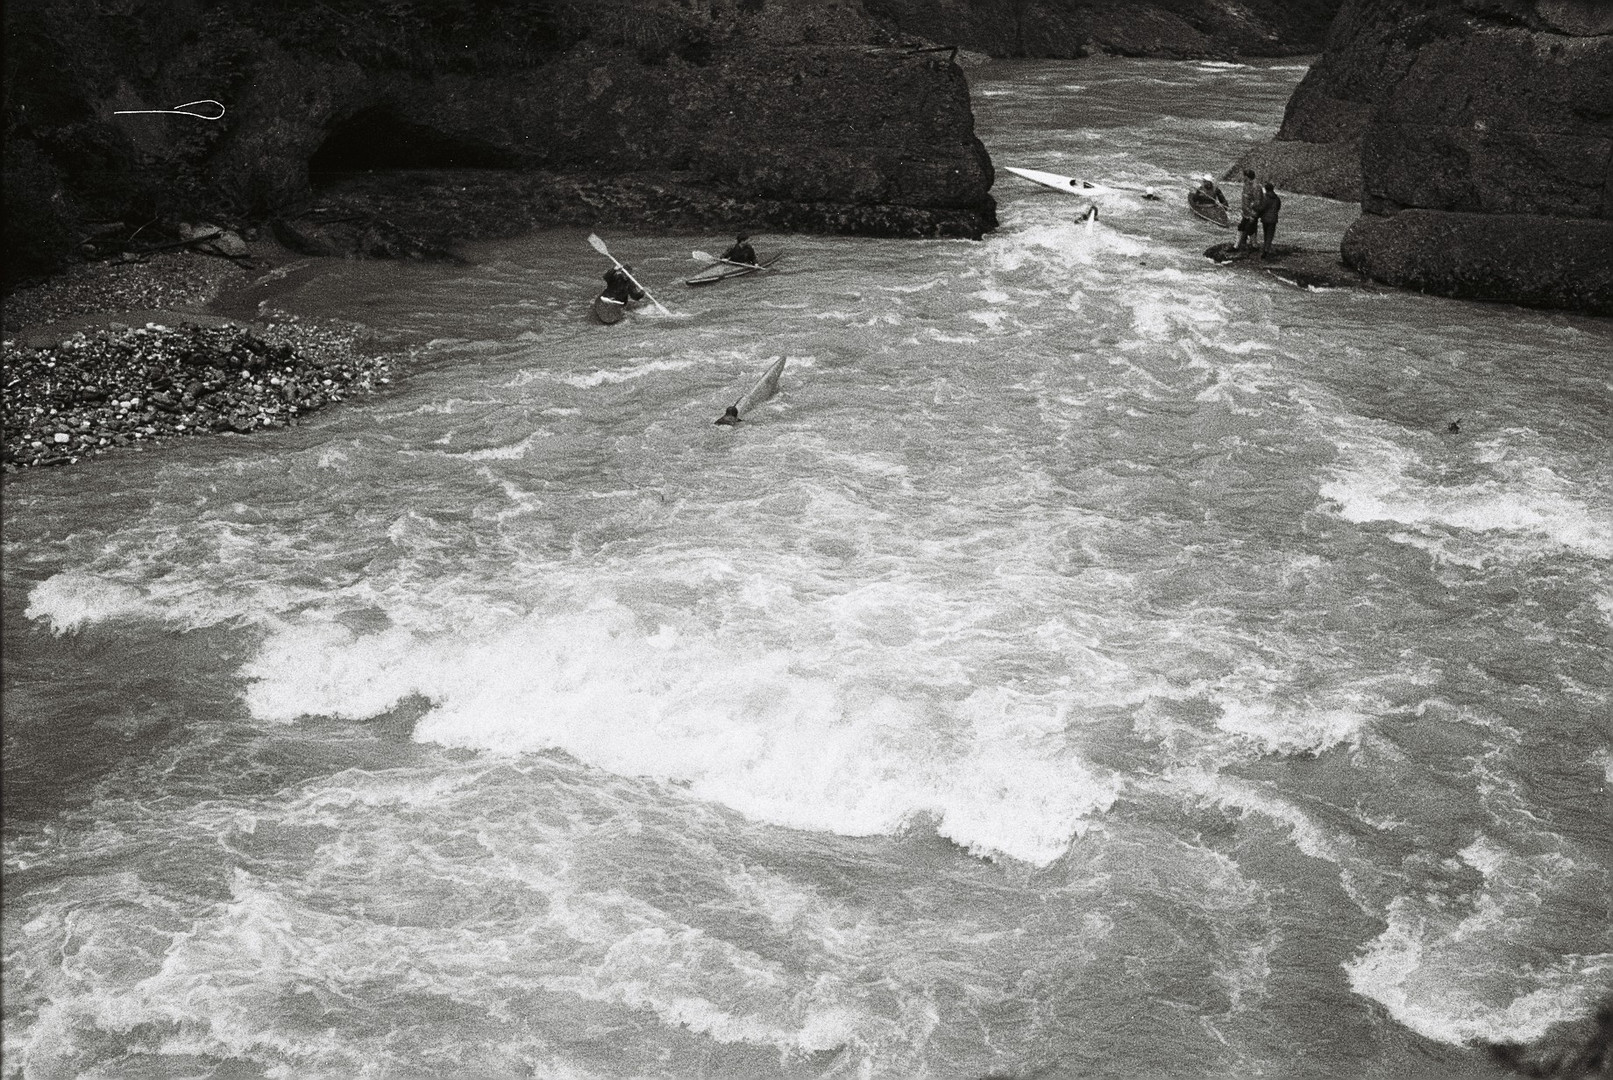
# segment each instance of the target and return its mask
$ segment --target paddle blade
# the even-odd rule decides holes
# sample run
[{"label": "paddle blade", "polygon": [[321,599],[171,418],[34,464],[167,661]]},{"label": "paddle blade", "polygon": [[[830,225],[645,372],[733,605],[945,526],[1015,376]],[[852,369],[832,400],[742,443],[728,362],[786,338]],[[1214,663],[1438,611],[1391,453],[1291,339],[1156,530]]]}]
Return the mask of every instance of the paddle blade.
[{"label": "paddle blade", "polygon": [[697,250],[691,251],[691,258],[697,261],[715,263],[720,261],[717,257],[703,251]]},{"label": "paddle blade", "polygon": [[608,249],[604,241],[596,234],[591,233],[588,237],[588,242],[594,249],[602,254],[609,255]]}]

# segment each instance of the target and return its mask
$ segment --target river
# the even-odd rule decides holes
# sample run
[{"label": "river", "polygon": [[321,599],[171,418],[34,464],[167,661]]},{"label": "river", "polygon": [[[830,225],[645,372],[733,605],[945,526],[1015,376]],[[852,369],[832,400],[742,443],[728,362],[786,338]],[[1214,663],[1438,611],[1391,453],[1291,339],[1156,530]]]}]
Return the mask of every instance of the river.
[{"label": "river", "polygon": [[[585,315],[606,263],[574,229],[481,246],[464,266],[329,261],[275,301],[300,317],[358,319],[417,349],[410,377],[289,431],[201,440],[5,481],[5,1077],[935,1077],[1467,1077],[1495,1075],[1476,1041],[1529,1040],[1591,1009],[1612,980],[1608,725],[1613,634],[1613,326],[1603,320],[1375,290],[1306,290],[1201,258],[1225,234],[1185,213],[1184,187],[1275,130],[1302,63],[994,62],[970,71],[980,131],[995,160],[1142,189],[1098,192],[1099,222],[1077,221],[1087,202],[998,173],[1000,229],[981,242],[758,235],[758,249],[787,248],[781,273],[695,290],[680,283],[726,237],[601,233],[669,308],[602,328]],[[1289,195],[1278,241],[1334,247],[1353,206]],[[735,429],[712,423],[777,354],[789,357],[779,395]]]}]

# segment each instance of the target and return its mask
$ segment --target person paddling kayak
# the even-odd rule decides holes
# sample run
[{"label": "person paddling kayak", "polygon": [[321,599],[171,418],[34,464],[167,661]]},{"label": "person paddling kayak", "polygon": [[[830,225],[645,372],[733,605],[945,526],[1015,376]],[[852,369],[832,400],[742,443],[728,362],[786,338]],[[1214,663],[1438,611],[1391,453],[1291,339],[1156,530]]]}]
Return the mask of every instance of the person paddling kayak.
[{"label": "person paddling kayak", "polygon": [[736,236],[736,243],[723,253],[721,259],[725,261],[756,265],[758,260],[755,250],[749,242],[749,234],[741,232]]},{"label": "person paddling kayak", "polygon": [[603,275],[606,287],[602,295],[607,299],[621,304],[641,299],[647,294],[633,282],[630,273],[633,269],[630,264],[619,267],[614,266]]},{"label": "person paddling kayak", "polygon": [[725,426],[734,426],[743,422],[738,413],[737,405],[729,405],[725,411],[724,415],[716,420],[713,424]]},{"label": "person paddling kayak", "polygon": [[1206,174],[1201,178],[1201,182],[1194,194],[1196,199],[1201,201],[1206,200],[1216,203],[1223,208],[1228,208],[1228,201],[1223,193],[1215,183],[1211,175]]}]

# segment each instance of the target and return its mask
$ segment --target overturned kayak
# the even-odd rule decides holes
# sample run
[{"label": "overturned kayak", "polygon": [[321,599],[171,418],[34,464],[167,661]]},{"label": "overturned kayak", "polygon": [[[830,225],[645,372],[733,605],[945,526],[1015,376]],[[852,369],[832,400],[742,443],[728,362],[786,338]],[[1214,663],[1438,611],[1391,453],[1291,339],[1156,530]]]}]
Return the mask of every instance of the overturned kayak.
[{"label": "overturned kayak", "polygon": [[747,413],[773,397],[777,393],[780,377],[787,361],[786,357],[781,356],[772,359],[768,367],[746,395],[739,399],[724,415],[715,422],[719,425],[732,426],[742,421]]},{"label": "overturned kayak", "polygon": [[1195,215],[1222,228],[1230,227],[1229,215],[1226,207],[1212,197],[1205,195],[1195,188],[1188,193],[1188,205]]},{"label": "overturned kayak", "polygon": [[754,266],[749,266],[726,262],[717,262],[705,268],[686,280],[686,284],[693,286],[709,285],[726,279],[754,274],[775,264],[785,253],[781,250],[767,254],[758,254],[758,263]]},{"label": "overturned kayak", "polygon": [[593,313],[600,323],[608,325],[618,323],[624,318],[628,305],[627,301],[618,301],[601,294],[593,301]]}]

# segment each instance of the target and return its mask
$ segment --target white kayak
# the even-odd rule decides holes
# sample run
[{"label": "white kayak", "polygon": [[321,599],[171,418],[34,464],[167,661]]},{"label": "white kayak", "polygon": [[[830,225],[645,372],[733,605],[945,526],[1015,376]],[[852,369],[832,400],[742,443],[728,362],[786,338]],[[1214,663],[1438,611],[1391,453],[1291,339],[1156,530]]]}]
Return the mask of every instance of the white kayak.
[{"label": "white kayak", "polygon": [[1058,174],[1036,170],[1013,167],[1003,167],[1009,172],[1038,184],[1071,194],[1086,195],[1102,194],[1116,190],[1109,187]]}]

